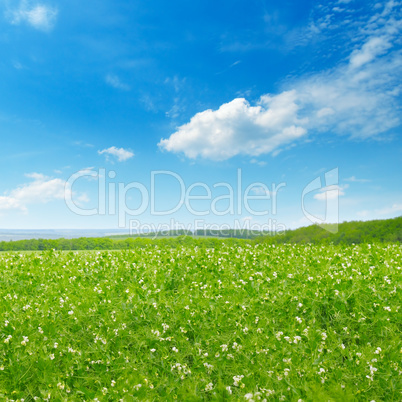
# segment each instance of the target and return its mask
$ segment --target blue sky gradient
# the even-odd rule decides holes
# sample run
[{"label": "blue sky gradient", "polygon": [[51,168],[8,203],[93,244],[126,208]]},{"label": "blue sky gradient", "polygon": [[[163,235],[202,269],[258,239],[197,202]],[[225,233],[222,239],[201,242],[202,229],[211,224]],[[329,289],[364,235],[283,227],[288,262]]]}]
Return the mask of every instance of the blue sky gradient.
[{"label": "blue sky gradient", "polygon": [[[154,225],[174,221],[191,226],[196,219],[233,226],[235,221],[263,225],[270,220],[289,228],[311,224],[302,208],[303,189],[315,179],[337,168],[337,182],[308,194],[304,200],[310,214],[331,221],[381,219],[402,215],[402,181],[401,176],[402,2],[394,0],[382,1],[339,0],[331,1],[191,1],[128,1],[67,2],[26,0],[20,1],[0,0],[0,228],[118,228],[118,214],[111,213],[82,216],[70,210],[65,201],[65,192],[72,191],[72,200],[84,211],[98,206],[100,177],[82,176],[67,190],[65,184],[75,172],[106,172],[106,206],[111,205],[108,189],[139,182],[151,193],[150,182],[153,171],[171,171],[181,177],[186,188],[197,182],[205,183],[212,191],[211,200],[192,201],[195,209],[210,212],[199,218],[183,206],[173,214],[155,216],[148,207],[140,216],[125,216],[124,225],[128,229],[130,218]],[[263,183],[272,191],[272,184],[284,183],[277,195],[277,209],[272,211],[273,193],[267,193],[259,184],[250,189],[250,195],[271,197],[249,202],[258,210],[270,209],[270,213],[262,216],[243,211],[216,216],[211,209],[211,202],[225,191],[212,187],[221,181],[237,187],[239,168],[242,176],[241,196],[252,183]],[[168,210],[180,200],[180,185],[172,176],[160,175],[154,195],[159,208]],[[139,191],[133,188],[125,194],[126,208],[134,211],[142,202]],[[339,201],[339,215],[325,217],[325,206],[336,196]],[[221,200],[220,211],[227,209],[229,201]],[[198,185],[191,194],[206,194]]]}]

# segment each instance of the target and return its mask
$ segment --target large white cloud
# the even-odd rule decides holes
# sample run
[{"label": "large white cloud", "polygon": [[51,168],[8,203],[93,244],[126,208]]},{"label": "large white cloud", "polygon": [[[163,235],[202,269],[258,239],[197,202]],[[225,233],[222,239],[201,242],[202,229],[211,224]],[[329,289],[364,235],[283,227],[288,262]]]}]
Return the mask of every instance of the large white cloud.
[{"label": "large white cloud", "polygon": [[193,116],[189,122],[179,127],[169,138],[163,139],[158,144],[161,149],[176,153],[183,153],[186,157],[194,159],[198,157],[216,160],[224,160],[237,155],[257,156],[263,154],[277,152],[281,147],[294,142],[310,133],[318,133],[323,132],[363,139],[381,136],[400,124],[400,95],[402,91],[402,52],[398,48],[402,22],[390,10],[393,6],[389,1],[382,12],[370,17],[369,23],[359,34],[359,45],[353,45],[348,58],[333,68],[304,77],[287,84],[282,93],[263,95],[253,106],[243,98],[238,98],[222,105],[216,110],[206,110]]},{"label": "large white cloud", "polygon": [[190,158],[202,157],[217,160],[224,160],[239,154],[258,155],[272,151],[284,143],[290,142],[304,135],[307,131],[300,125],[304,122],[297,118],[298,107],[295,101],[296,94],[293,90],[273,97],[266,95],[261,98],[256,106],[252,106],[243,98],[238,98],[221,106],[217,111],[207,110],[194,116],[189,123],[182,126],[168,139],[162,140],[158,145],[168,151],[181,152]]}]

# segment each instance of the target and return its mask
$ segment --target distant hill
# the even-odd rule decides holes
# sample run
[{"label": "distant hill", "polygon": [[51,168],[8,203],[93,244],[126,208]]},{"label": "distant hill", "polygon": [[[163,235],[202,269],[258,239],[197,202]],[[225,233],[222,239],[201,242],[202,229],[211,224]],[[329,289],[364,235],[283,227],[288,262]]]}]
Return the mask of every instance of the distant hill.
[{"label": "distant hill", "polygon": [[246,230],[227,230],[223,231],[213,230],[192,232],[188,231],[168,231],[160,233],[152,233],[132,235],[120,235],[114,236],[47,239],[30,239],[14,241],[0,241],[0,251],[41,250],[55,249],[60,250],[102,250],[125,249],[155,245],[174,247],[181,245],[195,245],[213,247],[219,242],[235,245],[243,245],[247,243],[271,243],[280,244],[284,243],[345,244],[372,243],[376,242],[383,243],[402,243],[402,217],[384,220],[360,221],[345,222],[338,225],[338,233],[332,233],[324,228],[317,225],[313,225],[279,233],[271,232],[258,232]]},{"label": "distant hill", "polygon": [[366,242],[402,242],[402,216],[392,219],[364,221],[352,221],[339,224],[337,233],[332,233],[324,228],[327,226],[329,229],[330,224],[322,227],[314,225],[286,231],[280,234],[267,238],[262,236],[258,238],[258,241],[265,241],[279,243],[312,243],[355,244]]}]

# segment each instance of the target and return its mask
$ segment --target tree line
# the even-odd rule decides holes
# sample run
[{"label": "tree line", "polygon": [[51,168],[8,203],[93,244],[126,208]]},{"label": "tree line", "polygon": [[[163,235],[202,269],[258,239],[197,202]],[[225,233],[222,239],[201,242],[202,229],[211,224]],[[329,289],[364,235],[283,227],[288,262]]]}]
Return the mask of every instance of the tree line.
[{"label": "tree line", "polygon": [[378,242],[383,243],[402,243],[402,216],[394,219],[366,221],[352,221],[339,224],[337,233],[332,233],[328,230],[330,225],[322,227],[313,225],[279,233],[259,232],[237,229],[221,231],[217,230],[199,231],[194,233],[189,231],[175,233],[174,231],[164,232],[163,235],[150,233],[141,235],[102,237],[98,238],[84,237],[72,239],[35,239],[12,241],[0,241],[0,251],[26,251],[57,250],[110,250],[129,249],[139,247],[145,247],[151,244],[162,246],[175,247],[183,245],[206,247],[213,247],[224,242],[229,245],[240,246],[247,244],[266,243],[274,244],[293,243],[334,244],[353,244]]}]

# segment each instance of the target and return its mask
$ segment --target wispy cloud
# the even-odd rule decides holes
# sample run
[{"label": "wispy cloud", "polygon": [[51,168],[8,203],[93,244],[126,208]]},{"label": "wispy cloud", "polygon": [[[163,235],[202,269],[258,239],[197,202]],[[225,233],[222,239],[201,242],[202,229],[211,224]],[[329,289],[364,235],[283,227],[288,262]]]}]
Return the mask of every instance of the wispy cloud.
[{"label": "wispy cloud", "polygon": [[33,180],[29,183],[24,184],[12,190],[6,194],[0,197],[0,210],[5,210],[18,209],[27,213],[27,205],[32,204],[45,203],[56,200],[61,200],[65,198],[65,181],[59,178],[51,178],[39,173],[30,173],[25,176]]},{"label": "wispy cloud", "polygon": [[186,78],[180,78],[177,76],[172,77],[174,78],[170,77],[166,78],[164,82],[167,86],[173,88],[174,93],[172,97],[173,101],[173,105],[170,108],[165,114],[169,117],[176,120],[185,109],[185,103],[186,101],[182,94],[184,90],[186,82]]},{"label": "wispy cloud", "polygon": [[349,178],[344,179],[345,181],[352,182],[357,182],[364,183],[369,182],[372,180],[366,179],[359,179],[354,176],[352,176]]},{"label": "wispy cloud", "polygon": [[391,1],[385,5],[383,10],[370,17],[367,25],[359,31],[359,45],[353,45],[348,58],[333,68],[289,82],[281,93],[263,95],[253,106],[245,98],[237,98],[220,106],[217,110],[206,110],[193,116],[189,122],[179,127],[170,137],[159,142],[159,147],[169,152],[182,153],[189,158],[194,159],[198,157],[216,160],[223,160],[239,155],[257,156],[268,153],[277,153],[282,146],[295,142],[309,133],[318,133],[323,132],[361,139],[380,137],[400,125],[400,94],[402,90],[402,81],[400,73],[402,66],[402,52],[396,47],[402,28],[402,20],[399,12],[391,12],[396,3]]},{"label": "wispy cloud", "polygon": [[341,187],[337,185],[332,185],[324,187],[318,191],[320,192],[314,195],[314,199],[321,201],[325,201],[335,199],[339,197],[339,196],[343,196],[345,195],[345,191],[344,191],[347,186]]},{"label": "wispy cloud", "polygon": [[361,48],[354,51],[352,53],[350,56],[350,64],[352,68],[359,68],[365,64],[370,62],[380,55],[385,53],[392,46],[387,36],[382,36],[378,37],[373,37],[368,40]]},{"label": "wispy cloud", "polygon": [[83,141],[79,140],[80,141],[75,141],[74,140],[73,145],[85,148],[90,148],[94,147],[94,145],[89,143],[87,143]]},{"label": "wispy cloud", "polygon": [[384,219],[384,217],[390,217],[401,216],[402,214],[402,203],[395,203],[390,206],[386,206],[386,207],[380,209],[370,210],[364,210],[357,212],[357,215],[362,218],[369,219],[375,219],[377,218]]},{"label": "wispy cloud", "polygon": [[58,9],[54,7],[41,3],[25,0],[20,2],[18,9],[7,9],[6,15],[11,23],[17,25],[25,23],[38,30],[47,32],[52,30],[56,22],[58,14]]},{"label": "wispy cloud", "polygon": [[118,76],[113,74],[109,74],[105,77],[105,81],[106,83],[114,88],[125,91],[129,91],[131,89],[130,86],[122,82]]},{"label": "wispy cloud", "polygon": [[377,211],[381,215],[391,215],[397,213],[402,213],[402,203],[395,203],[390,207],[386,207]]},{"label": "wispy cloud", "polygon": [[116,157],[119,162],[125,161],[133,157],[134,153],[130,151],[123,148],[118,148],[114,146],[113,146],[106,149],[98,151],[98,154],[102,154],[106,155],[107,160],[110,156]]},{"label": "wispy cloud", "polygon": [[255,164],[261,167],[266,166],[267,163],[264,161],[260,161],[254,158],[253,157],[250,161],[251,164]]}]

